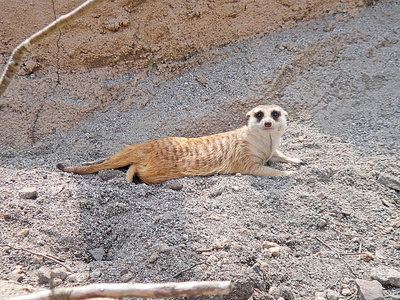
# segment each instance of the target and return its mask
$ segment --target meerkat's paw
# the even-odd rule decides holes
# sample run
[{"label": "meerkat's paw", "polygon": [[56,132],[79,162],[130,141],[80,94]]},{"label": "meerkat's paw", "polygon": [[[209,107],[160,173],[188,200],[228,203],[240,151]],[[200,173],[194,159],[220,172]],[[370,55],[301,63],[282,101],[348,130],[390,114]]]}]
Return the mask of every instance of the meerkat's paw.
[{"label": "meerkat's paw", "polygon": [[303,161],[299,158],[290,158],[290,162],[297,164],[303,164]]}]

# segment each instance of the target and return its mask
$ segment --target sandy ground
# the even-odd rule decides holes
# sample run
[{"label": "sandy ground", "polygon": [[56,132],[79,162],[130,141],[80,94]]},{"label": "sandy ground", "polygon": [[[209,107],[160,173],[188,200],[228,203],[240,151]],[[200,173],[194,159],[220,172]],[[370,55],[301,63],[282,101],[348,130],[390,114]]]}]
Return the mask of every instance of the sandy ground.
[{"label": "sandy ground", "polygon": [[[83,73],[59,75],[60,83],[50,91],[41,85],[54,81],[55,77],[19,78],[7,93],[6,99],[27,97],[34,104],[35,95],[48,91],[36,112],[29,113],[28,102],[10,102],[1,108],[1,114],[10,113],[31,119],[34,125],[26,130],[19,117],[9,121],[11,130],[2,135],[0,201],[0,287],[11,282],[18,287],[5,296],[48,287],[38,279],[37,273],[66,268],[53,262],[3,245],[26,249],[60,258],[72,272],[66,271],[67,278],[56,280],[62,286],[74,286],[97,282],[152,282],[225,279],[236,283],[232,296],[203,298],[211,299],[314,299],[316,292],[334,291],[343,299],[355,299],[357,295],[354,278],[370,279],[375,270],[400,267],[400,216],[399,212],[400,142],[400,42],[400,2],[383,1],[365,9],[354,19],[345,13],[338,13],[315,22],[204,52],[172,66],[180,71],[170,78],[156,68],[143,72],[125,72],[111,76],[108,69],[93,69]],[[233,129],[243,125],[244,114],[255,105],[275,103],[288,110],[291,119],[281,147],[283,152],[306,161],[305,165],[274,164],[272,167],[297,171],[292,177],[266,178],[247,176],[216,176],[185,178],[152,186],[124,182],[125,169],[84,176],[61,173],[55,167],[56,163],[75,164],[111,155],[125,145],[166,136],[196,136]],[[115,96],[116,105],[102,107],[79,95],[81,88],[96,94],[96,86]],[[48,116],[42,124],[40,111],[59,104],[86,121],[77,123],[66,112]],[[276,258],[265,248],[266,240],[278,244],[281,253]],[[38,196],[34,199],[21,198],[21,191],[28,187],[36,189]],[[384,295],[398,294],[399,290],[385,285]],[[11,134],[21,124],[18,138]],[[64,122],[70,130],[66,131],[57,126]],[[182,184],[182,190],[171,189]],[[135,94],[140,89],[144,94]]]}]

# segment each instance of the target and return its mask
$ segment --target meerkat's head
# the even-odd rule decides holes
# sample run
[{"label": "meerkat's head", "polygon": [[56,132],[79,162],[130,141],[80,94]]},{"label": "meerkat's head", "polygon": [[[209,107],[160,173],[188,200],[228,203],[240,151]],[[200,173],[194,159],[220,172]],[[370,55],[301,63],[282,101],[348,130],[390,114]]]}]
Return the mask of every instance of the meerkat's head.
[{"label": "meerkat's head", "polygon": [[283,133],[287,127],[287,113],[280,107],[276,105],[261,105],[254,108],[246,114],[246,119],[248,128],[253,131],[264,132],[278,132]]}]

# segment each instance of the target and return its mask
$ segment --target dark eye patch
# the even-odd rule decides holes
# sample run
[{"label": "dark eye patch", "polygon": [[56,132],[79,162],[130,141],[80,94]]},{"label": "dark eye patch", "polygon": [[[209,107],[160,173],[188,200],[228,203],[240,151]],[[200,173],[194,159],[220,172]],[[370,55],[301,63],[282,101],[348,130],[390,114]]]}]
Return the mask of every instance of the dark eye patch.
[{"label": "dark eye patch", "polygon": [[259,121],[261,121],[264,116],[264,113],[260,111],[256,113],[255,112],[254,117]]},{"label": "dark eye patch", "polygon": [[278,111],[273,111],[271,112],[271,116],[276,122],[277,120],[280,116],[282,114]]}]

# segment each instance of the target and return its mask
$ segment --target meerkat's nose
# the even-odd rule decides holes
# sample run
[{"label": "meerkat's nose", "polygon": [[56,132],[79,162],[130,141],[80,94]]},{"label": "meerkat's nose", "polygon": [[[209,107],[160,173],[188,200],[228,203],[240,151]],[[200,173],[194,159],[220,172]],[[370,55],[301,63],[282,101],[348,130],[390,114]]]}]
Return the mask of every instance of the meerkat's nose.
[{"label": "meerkat's nose", "polygon": [[268,128],[272,126],[272,123],[270,122],[265,122],[265,127]]}]

